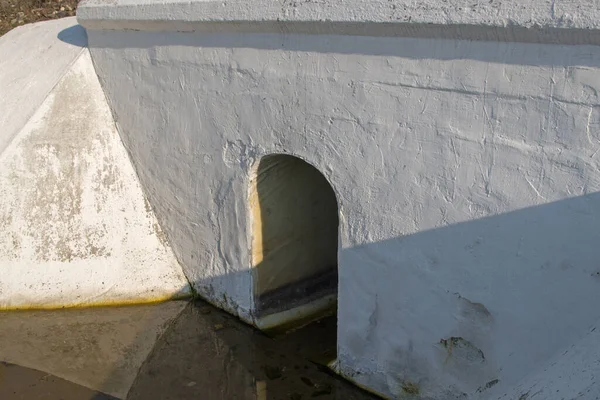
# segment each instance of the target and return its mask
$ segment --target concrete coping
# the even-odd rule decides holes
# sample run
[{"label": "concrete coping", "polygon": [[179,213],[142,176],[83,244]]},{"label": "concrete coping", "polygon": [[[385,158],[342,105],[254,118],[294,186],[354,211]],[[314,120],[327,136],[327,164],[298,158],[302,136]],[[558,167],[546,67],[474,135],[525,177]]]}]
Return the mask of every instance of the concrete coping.
[{"label": "concrete coping", "polygon": [[171,31],[324,34],[445,38],[453,39],[566,44],[600,44],[600,9],[593,0],[558,1],[554,0],[321,0],[221,0],[85,0],[80,3],[77,13],[78,22],[88,29]]}]

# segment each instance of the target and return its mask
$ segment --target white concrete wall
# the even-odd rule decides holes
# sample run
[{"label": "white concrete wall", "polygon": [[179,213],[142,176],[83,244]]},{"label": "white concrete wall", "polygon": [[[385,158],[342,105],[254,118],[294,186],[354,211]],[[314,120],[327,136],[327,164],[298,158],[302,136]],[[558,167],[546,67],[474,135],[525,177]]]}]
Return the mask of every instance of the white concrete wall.
[{"label": "white concrete wall", "polygon": [[182,33],[152,31],[153,25],[145,32],[88,30],[94,63],[142,182],[179,259],[198,292],[252,323],[248,190],[251,166],[264,155],[285,152],[301,157],[317,167],[332,184],[340,205],[338,369],[342,374],[382,394],[400,399],[417,387],[421,398],[497,398],[534,371],[542,371],[548,362],[581,338],[600,316],[599,265],[600,174],[597,155],[600,148],[600,53],[596,46],[401,37],[264,33]]},{"label": "white concrete wall", "polygon": [[290,329],[335,312],[337,308],[338,283],[337,270],[339,213],[335,193],[325,177],[314,167],[299,158],[284,154],[275,154],[261,159],[252,168],[250,175],[248,204],[253,290],[253,322],[260,328]]},{"label": "white concrete wall", "polygon": [[587,331],[581,339],[557,354],[547,365],[544,369],[535,370],[517,385],[504,395],[506,399],[526,399],[537,400],[546,399],[573,398],[585,400],[596,400],[600,391],[600,383],[598,379],[600,372],[600,330],[597,329],[600,321],[596,321]]},{"label": "white concrete wall", "polygon": [[[8,145],[32,116],[70,66],[82,51],[87,40],[84,29],[76,23],[75,18],[65,18],[60,20],[48,21],[15,28],[0,38],[0,98],[0,154]],[[74,39],[74,43],[68,43],[57,38],[62,31],[63,35]]]},{"label": "white concrete wall", "polygon": [[[149,302],[189,296],[192,291],[143,193],[125,149],[116,130],[109,107],[95,72],[89,52],[85,47],[85,32],[71,19],[64,22],[21,27],[12,38],[17,48],[27,48],[34,53],[22,58],[20,53],[0,53],[0,65],[12,65],[0,71],[1,81],[22,82],[21,70],[30,71],[29,84],[20,88],[10,85],[1,89],[10,100],[0,100],[0,114],[12,123],[0,126],[0,138],[7,141],[5,148],[0,147],[0,310],[39,308],[53,308]],[[35,62],[35,53],[40,53],[40,62],[51,59],[47,69],[29,66]],[[46,53],[58,48],[75,46],[79,51]],[[56,82],[49,92],[47,80]],[[78,47],[60,40],[82,43]],[[0,50],[4,49],[4,39],[0,39]],[[73,55],[71,60],[64,60],[67,54]],[[41,96],[45,96],[40,104],[36,104]],[[14,125],[24,119],[23,126]],[[79,33],[74,37],[67,32]]]}]

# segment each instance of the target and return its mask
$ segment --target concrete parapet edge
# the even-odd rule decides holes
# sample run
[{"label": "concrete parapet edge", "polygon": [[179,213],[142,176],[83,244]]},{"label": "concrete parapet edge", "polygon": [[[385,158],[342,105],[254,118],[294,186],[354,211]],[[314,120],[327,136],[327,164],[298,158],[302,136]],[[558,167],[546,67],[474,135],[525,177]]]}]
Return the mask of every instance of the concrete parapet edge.
[{"label": "concrete parapet edge", "polygon": [[303,1],[289,1],[282,3],[265,0],[246,2],[238,0],[233,1],[129,0],[118,0],[107,2],[100,0],[84,0],[78,8],[77,17],[80,24],[89,29],[172,31],[323,34],[374,36],[421,37],[473,40],[564,44],[600,44],[600,10],[583,1],[576,1],[563,4],[542,0],[536,0],[523,3],[516,0],[486,2],[482,4],[472,4],[463,0],[454,0],[442,3],[432,0],[420,2],[371,0],[331,1],[325,4]]}]

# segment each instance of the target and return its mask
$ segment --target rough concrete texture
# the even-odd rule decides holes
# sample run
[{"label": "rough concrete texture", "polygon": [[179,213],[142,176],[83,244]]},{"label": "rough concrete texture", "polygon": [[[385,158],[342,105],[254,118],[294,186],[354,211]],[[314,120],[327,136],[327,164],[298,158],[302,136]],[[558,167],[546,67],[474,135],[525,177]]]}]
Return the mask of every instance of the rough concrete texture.
[{"label": "rough concrete texture", "polygon": [[346,376],[387,396],[401,397],[417,390],[422,398],[490,397],[503,393],[533,371],[541,371],[561,349],[577,341],[590,324],[600,318],[599,264],[600,174],[597,155],[600,148],[600,55],[596,47],[401,38],[204,33],[97,31],[88,31],[94,61],[121,130],[151,201],[191,282],[203,296],[252,323],[252,282],[248,196],[251,171],[264,154],[281,153],[295,154],[318,168],[335,188],[340,210],[338,370]]},{"label": "rough concrete texture", "polygon": [[[154,347],[158,338],[181,312],[187,303],[179,301],[149,306],[98,308],[79,310],[35,311],[0,312],[0,360],[25,367],[39,370],[82,386],[123,399],[132,385],[142,364]],[[26,388],[23,384],[24,374],[15,374],[15,380],[12,386],[18,393],[24,393]],[[53,385],[52,399],[57,399],[62,390]],[[7,388],[0,376],[0,393]],[[90,397],[72,397],[79,400],[92,398]],[[36,399],[42,397],[23,397],[23,399]]]},{"label": "rough concrete texture", "polygon": [[588,331],[583,338],[559,352],[557,356],[542,370],[534,372],[516,387],[501,397],[507,399],[531,400],[554,399],[568,399],[597,400],[600,396],[600,382],[598,378],[600,374],[600,331],[600,325],[597,321]]},{"label": "rough concrete texture", "polygon": [[306,0],[288,1],[281,3],[264,0],[243,1],[235,0],[224,3],[220,1],[158,0],[112,0],[108,8],[106,0],[83,0],[78,9],[78,16],[86,20],[96,20],[107,21],[113,20],[142,21],[160,20],[169,21],[280,21],[284,22],[297,21],[310,21],[403,22],[434,24],[455,24],[504,26],[508,25],[575,28],[592,29],[600,27],[598,19],[600,12],[594,4],[588,1],[568,1],[534,0],[526,2],[515,0],[474,1],[462,0],[450,0],[443,1],[427,0],[418,2],[407,0],[333,0],[325,4]]},{"label": "rough concrete texture", "polygon": [[33,24],[16,28],[0,38],[0,107],[0,155],[35,112],[68,68],[77,58],[84,49],[79,45],[57,40],[57,36],[62,32],[66,36],[73,32],[85,45],[86,40],[85,31],[76,24],[75,18],[65,18],[65,19]]},{"label": "rough concrete texture", "polygon": [[[142,191],[125,149],[115,128],[112,117],[96,75],[88,51],[78,49],[79,56],[61,64],[64,74],[34,114],[0,155],[0,309],[41,308],[155,301],[190,295],[190,288]],[[33,62],[30,56],[20,59],[17,51],[15,59],[11,53],[3,53],[2,60],[12,59],[14,65],[0,74],[5,81],[12,82],[10,76],[21,66],[32,73],[29,81],[34,82],[55,79],[59,73],[56,63],[50,62],[52,74],[42,68],[38,75],[28,64]],[[19,119],[21,110],[14,109],[31,97],[34,103],[46,83],[10,89],[10,95],[18,100],[6,103],[0,114],[11,113]],[[17,40],[14,46],[28,47],[32,37],[23,33],[28,30],[35,32],[39,30],[35,25],[16,30],[17,37],[6,36],[3,40]],[[60,40],[56,37],[38,36],[35,51]],[[8,138],[12,132],[5,133],[3,125],[1,137]],[[56,23],[42,23],[53,28]],[[62,23],[62,27],[69,31],[68,24]],[[23,111],[29,112],[31,107],[23,107]],[[57,35],[56,30],[46,33]]]},{"label": "rough concrete texture", "polygon": [[200,1],[165,0],[114,0],[108,3],[102,0],[83,0],[76,13],[87,29],[130,29],[172,31],[235,31],[322,34],[327,33],[383,36],[438,37],[483,40],[501,40],[563,43],[600,43],[600,10],[594,2],[583,0],[570,1],[550,0],[490,0],[482,1],[460,0],[349,0],[335,0],[324,2],[305,0],[288,0],[280,2],[268,0]]},{"label": "rough concrete texture", "polygon": [[[315,166],[327,179],[338,197],[339,227],[338,372],[382,394],[394,398],[415,396],[423,399],[498,398],[529,378],[539,376],[571,344],[592,345],[580,340],[600,317],[600,53],[597,47],[525,43],[531,25],[527,21],[544,25],[549,17],[569,6],[576,17],[562,28],[566,36],[597,27],[583,22],[589,2],[534,2],[525,5],[527,12],[519,11],[516,2],[485,3],[506,5],[518,28],[510,43],[501,31],[486,31],[490,41],[456,40],[446,34],[437,38],[352,36],[348,34],[384,19],[376,13],[382,2],[353,2],[339,18],[342,21],[365,21],[338,35],[296,35],[293,23],[276,24],[279,33],[257,33],[249,28],[273,16],[259,17],[262,3],[148,2],[136,11],[136,2],[88,3],[81,9],[80,22],[88,26],[91,52],[125,142],[152,204],[193,286],[207,299],[253,323],[252,208],[248,205],[252,171],[264,155],[290,153]],[[437,15],[434,2],[406,4],[412,16]],[[283,9],[311,7],[327,19],[334,12],[327,4],[283,4]],[[180,22],[197,19],[192,28],[199,32],[174,32]],[[247,19],[249,24],[213,24],[210,19]],[[471,27],[484,23],[482,17],[457,21]],[[105,18],[114,30],[96,30]],[[454,18],[426,19],[435,23],[454,22]],[[331,32],[344,27],[323,22]],[[434,37],[445,31],[433,28],[428,37]],[[576,358],[587,366],[592,359]]]}]

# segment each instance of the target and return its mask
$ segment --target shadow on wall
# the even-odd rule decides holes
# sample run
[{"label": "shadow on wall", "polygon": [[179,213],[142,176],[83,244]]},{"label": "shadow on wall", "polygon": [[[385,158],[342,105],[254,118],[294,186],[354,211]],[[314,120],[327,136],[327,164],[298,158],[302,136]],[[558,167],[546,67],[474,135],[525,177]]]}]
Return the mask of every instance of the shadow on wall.
[{"label": "shadow on wall", "polygon": [[[577,46],[533,43],[519,43],[507,41],[476,41],[452,39],[446,35],[429,35],[432,37],[379,37],[367,36],[321,35],[317,41],[315,35],[273,33],[219,32],[164,32],[142,31],[105,31],[94,31],[88,44],[90,48],[125,49],[150,49],[163,46],[180,46],[202,48],[253,49],[342,54],[350,54],[400,57],[417,60],[471,60],[506,64],[548,66],[600,66],[600,56],[595,45],[581,45]],[[70,28],[60,33],[58,38],[71,44],[75,41],[62,33],[74,28]],[[151,57],[153,62],[170,62],[173,60],[160,60],[155,52]]]},{"label": "shadow on wall", "polygon": [[[543,369],[551,359],[580,339],[600,317],[600,228],[600,193],[594,193],[372,243],[341,249],[339,255],[338,349],[360,364],[338,358],[342,371],[349,376],[351,371],[363,371],[355,379],[384,395],[398,393],[406,382],[425,385],[436,376],[461,392],[474,394],[488,389],[490,395],[501,394],[515,385],[527,375]],[[195,282],[196,287],[210,287],[211,281]],[[386,371],[371,376],[369,370]]]},{"label": "shadow on wall", "polygon": [[465,222],[378,242],[342,249],[340,255],[339,337],[340,349],[360,360],[373,359],[388,372],[389,377],[379,377],[378,390],[391,393],[389,376],[398,376],[400,386],[403,379],[416,383],[441,372],[450,376],[449,382],[460,382],[461,391],[472,393],[499,378],[498,390],[508,388],[533,371],[544,367],[549,360],[579,339],[600,316],[600,196],[599,192]]},{"label": "shadow on wall", "polygon": [[[340,350],[355,357],[357,363],[375,363],[395,378],[390,382],[384,376],[359,378],[383,393],[395,392],[394,386],[404,379],[417,383],[425,377],[443,376],[466,392],[473,393],[495,379],[500,381],[489,390],[505,390],[532,371],[544,367],[550,358],[578,339],[589,325],[600,318],[600,228],[600,192],[585,195],[385,240],[342,249],[339,253],[340,293],[338,338]],[[509,64],[551,66],[600,66],[600,55],[594,46],[557,47],[550,45],[453,41],[437,39],[407,39],[400,43],[394,38],[327,36],[320,39],[299,35],[226,33],[187,33],[100,31],[93,34],[90,43],[91,48],[146,48],[153,62],[168,62],[153,48],[170,45],[212,48],[241,48],[397,56],[421,60],[433,59],[448,60],[466,59]],[[450,352],[447,348],[455,342],[454,338],[462,338],[473,353]],[[213,281],[193,281],[196,288],[210,287]],[[367,210],[370,215],[385,214],[386,210]],[[363,365],[349,365],[350,369],[362,369]]]},{"label": "shadow on wall", "polygon": [[[338,347],[352,356],[362,365],[344,365],[347,360],[341,359],[342,371],[363,370],[358,380],[383,394],[396,393],[405,381],[421,383],[437,374],[465,393],[475,393],[498,378],[498,383],[489,389],[491,395],[508,390],[530,373],[543,369],[550,360],[579,339],[600,317],[600,234],[600,192],[456,224],[378,242],[342,249],[339,254],[340,289],[338,323]],[[388,375],[367,375],[373,361]],[[211,282],[195,282],[197,287],[209,286]]]}]

